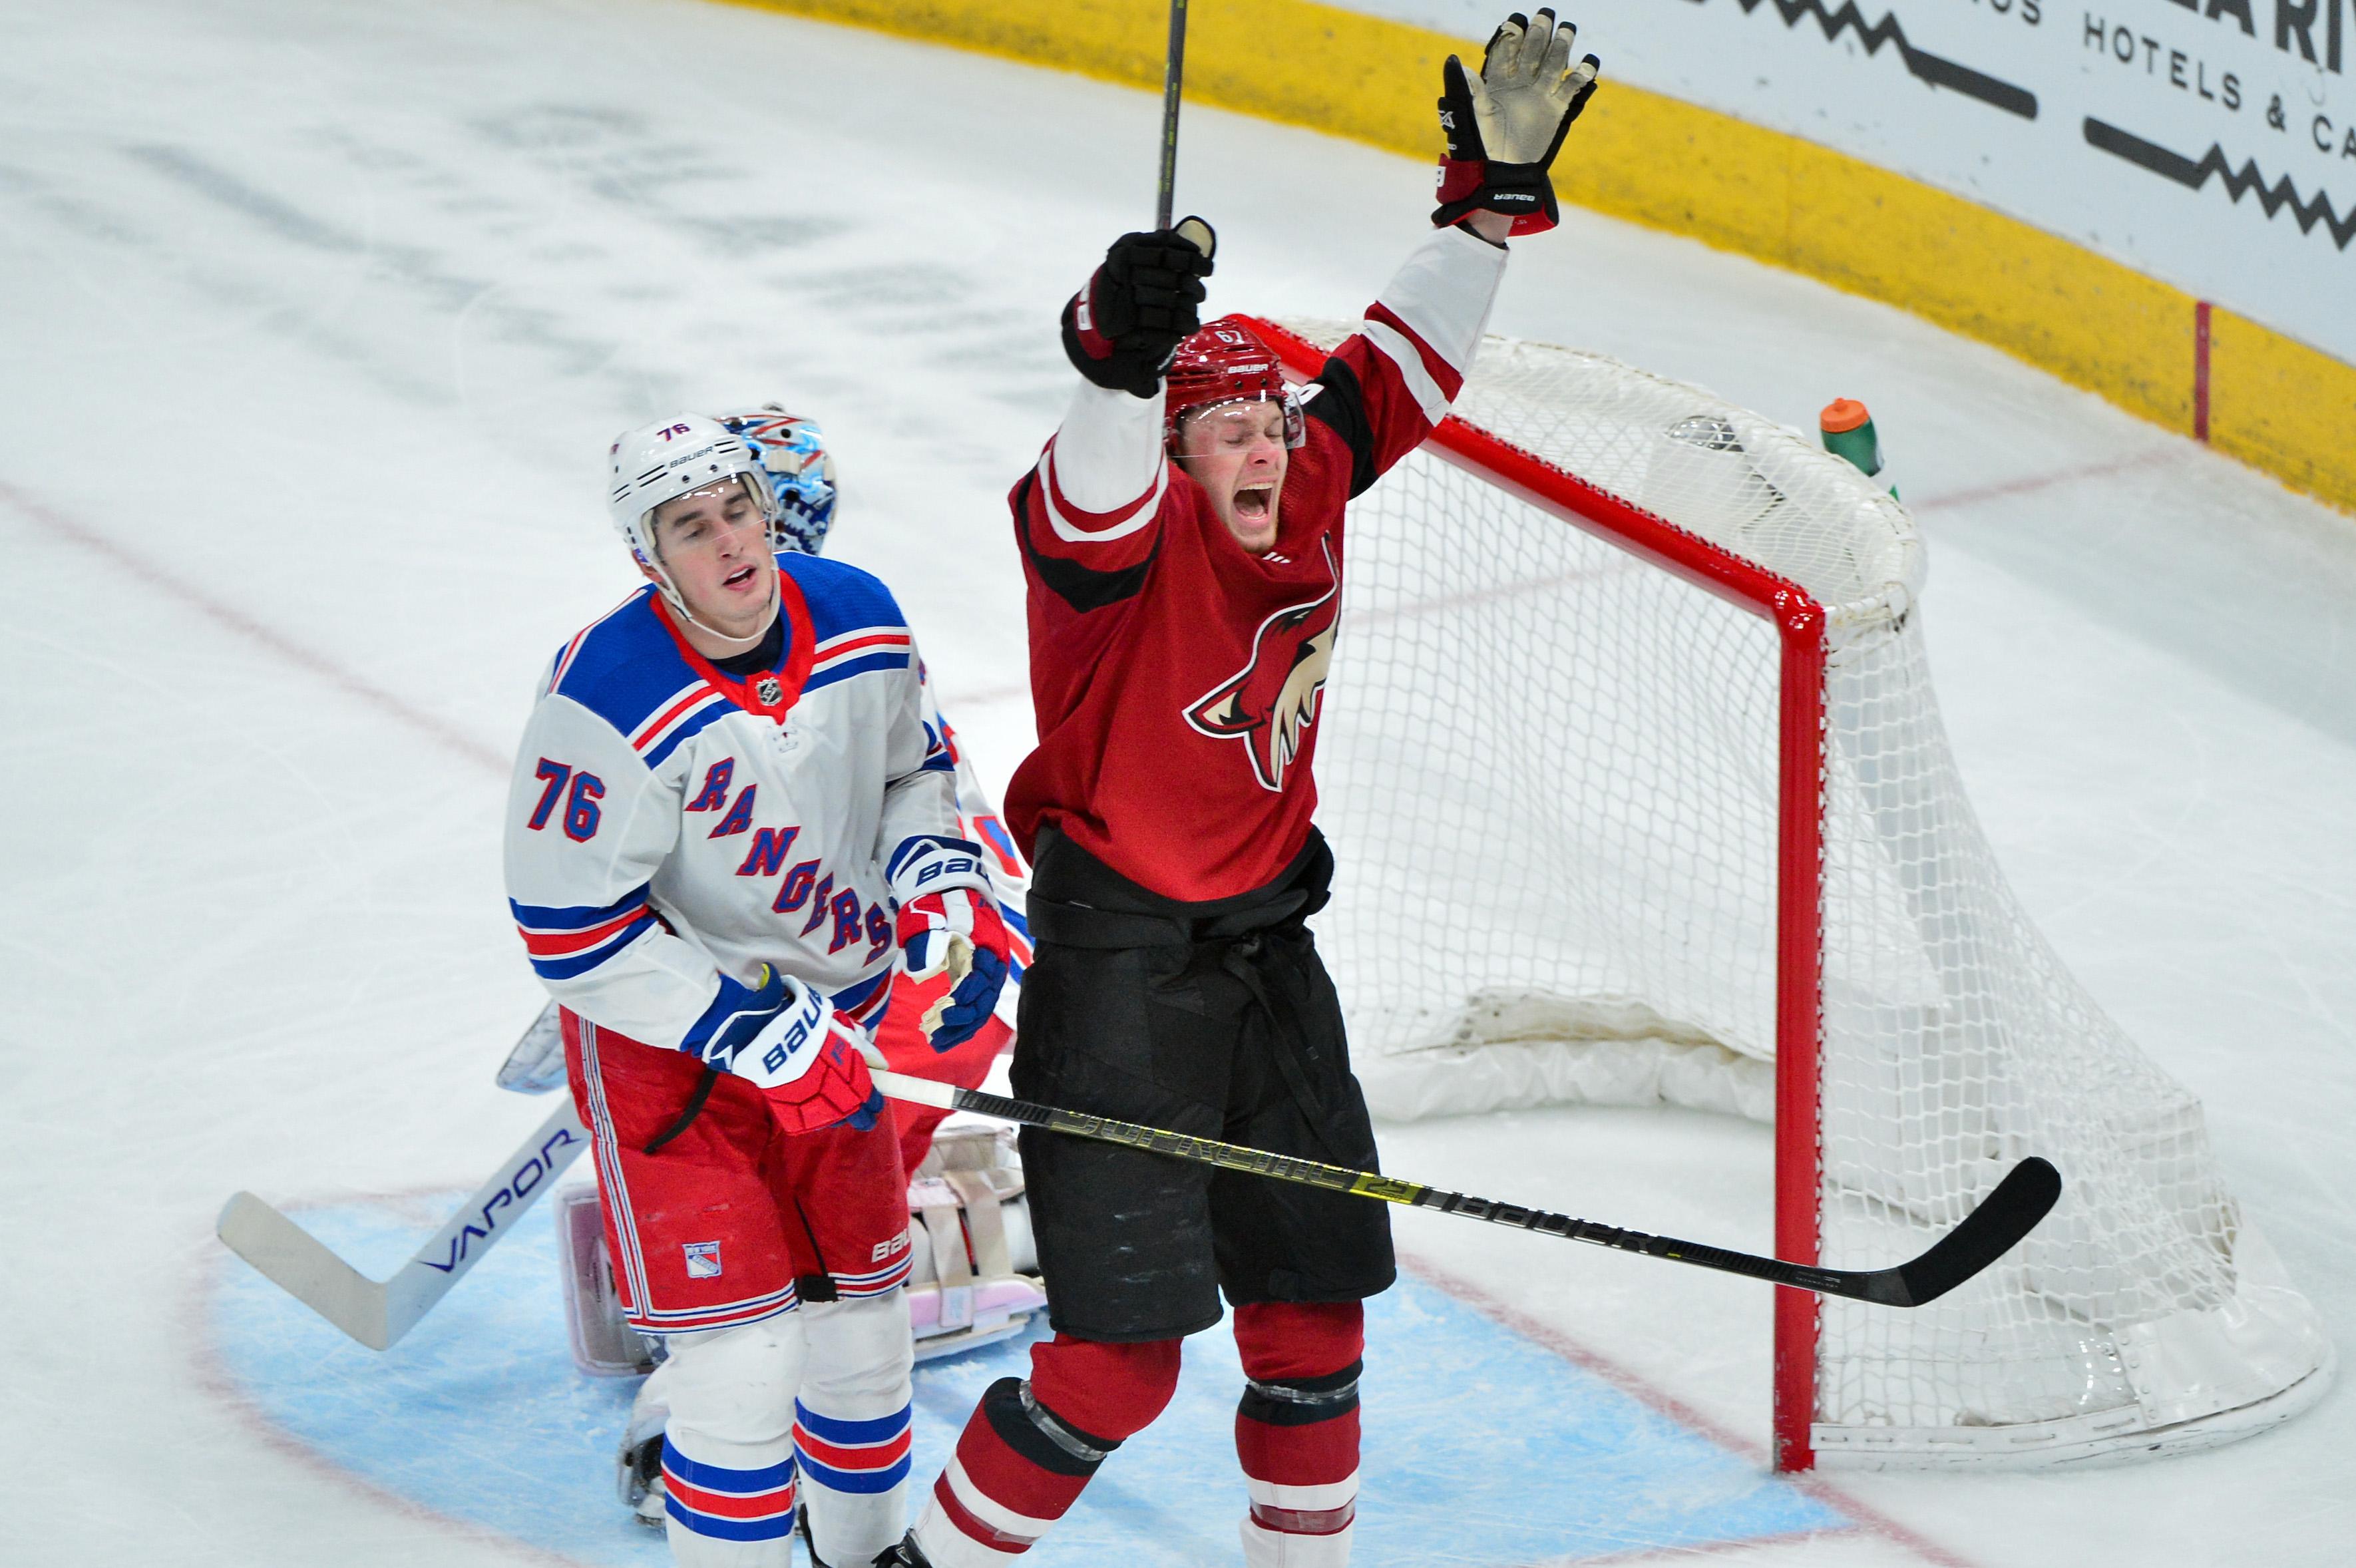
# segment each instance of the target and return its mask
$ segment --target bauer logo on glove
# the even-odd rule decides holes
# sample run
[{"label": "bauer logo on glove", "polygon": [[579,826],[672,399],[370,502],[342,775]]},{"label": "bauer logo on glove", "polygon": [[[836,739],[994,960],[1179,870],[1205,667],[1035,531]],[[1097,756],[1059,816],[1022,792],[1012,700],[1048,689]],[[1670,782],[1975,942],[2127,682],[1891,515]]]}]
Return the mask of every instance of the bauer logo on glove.
[{"label": "bauer logo on glove", "polygon": [[783,1006],[748,1039],[719,1046],[706,1054],[707,1062],[758,1087],[780,1123],[790,1133],[809,1133],[847,1122],[861,1129],[873,1126],[882,1108],[882,1097],[872,1082],[855,1026],[841,1017],[820,993],[793,976],[764,976],[768,983],[782,986]]},{"label": "bauer logo on glove", "polygon": [[988,888],[988,875],[980,845],[964,840],[921,834],[905,841],[893,857],[888,872],[898,908],[896,929],[904,968],[910,980],[921,983],[947,974],[948,988],[926,1008],[920,1022],[929,1046],[944,1052],[971,1037],[991,1015],[1008,972],[1012,949],[1010,935]]}]

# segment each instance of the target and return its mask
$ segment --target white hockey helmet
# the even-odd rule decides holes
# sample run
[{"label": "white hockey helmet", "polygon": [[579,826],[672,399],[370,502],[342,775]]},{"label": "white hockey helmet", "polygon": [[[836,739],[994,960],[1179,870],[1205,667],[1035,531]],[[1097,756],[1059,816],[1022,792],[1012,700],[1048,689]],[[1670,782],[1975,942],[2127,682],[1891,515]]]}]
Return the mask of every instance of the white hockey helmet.
[{"label": "white hockey helmet", "polygon": [[693,413],[683,413],[623,433],[609,449],[609,510],[612,521],[639,562],[656,573],[664,595],[677,604],[679,596],[654,548],[652,517],[664,502],[736,477],[762,510],[772,552],[792,547],[781,535],[777,502],[758,459],[745,441],[715,420]]}]

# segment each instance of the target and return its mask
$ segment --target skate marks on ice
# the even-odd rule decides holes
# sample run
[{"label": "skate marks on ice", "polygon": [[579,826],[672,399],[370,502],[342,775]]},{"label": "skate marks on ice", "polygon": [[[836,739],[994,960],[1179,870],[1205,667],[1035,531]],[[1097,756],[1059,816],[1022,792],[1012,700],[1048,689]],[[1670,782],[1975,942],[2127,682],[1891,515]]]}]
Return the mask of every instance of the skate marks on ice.
[{"label": "skate marks on ice", "polygon": [[[1506,1566],[1576,1563],[1858,1533],[1860,1525],[1832,1501],[1763,1473],[1762,1466],[1434,1285],[1411,1275],[1371,1305],[1359,1555],[1362,1562]],[[635,1383],[582,1377],[567,1353],[552,1230],[542,1205],[403,1341],[381,1355],[354,1344],[225,1251],[208,1254],[204,1321],[220,1384],[279,1439],[369,1487],[477,1533],[490,1532],[563,1561],[616,1565],[667,1563],[661,1537],[631,1523],[613,1495],[611,1456]],[[1244,1493],[1232,1455],[1233,1409],[1243,1380],[1231,1339],[1217,1330],[1189,1341],[1181,1389],[1162,1420],[1128,1444],[1033,1559],[1039,1568],[1115,1560],[1143,1568],[1233,1563]],[[458,1198],[456,1193],[327,1203],[294,1210],[303,1225],[365,1271],[380,1273],[405,1257]],[[921,1490],[937,1472],[965,1417],[990,1382],[1027,1368],[1027,1339],[918,1367],[916,1377],[915,1471]]]}]

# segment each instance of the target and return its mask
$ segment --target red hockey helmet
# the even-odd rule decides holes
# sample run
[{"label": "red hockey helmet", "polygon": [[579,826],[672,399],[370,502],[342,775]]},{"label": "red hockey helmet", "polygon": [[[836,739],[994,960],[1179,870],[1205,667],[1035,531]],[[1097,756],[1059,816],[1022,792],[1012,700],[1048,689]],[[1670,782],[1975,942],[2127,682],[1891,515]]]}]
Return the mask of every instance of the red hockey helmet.
[{"label": "red hockey helmet", "polygon": [[1287,446],[1298,448],[1305,438],[1300,398],[1283,378],[1278,356],[1250,328],[1246,317],[1230,315],[1202,327],[1180,344],[1165,374],[1166,437],[1174,443],[1181,416],[1194,410],[1233,402],[1278,401],[1283,407]]}]

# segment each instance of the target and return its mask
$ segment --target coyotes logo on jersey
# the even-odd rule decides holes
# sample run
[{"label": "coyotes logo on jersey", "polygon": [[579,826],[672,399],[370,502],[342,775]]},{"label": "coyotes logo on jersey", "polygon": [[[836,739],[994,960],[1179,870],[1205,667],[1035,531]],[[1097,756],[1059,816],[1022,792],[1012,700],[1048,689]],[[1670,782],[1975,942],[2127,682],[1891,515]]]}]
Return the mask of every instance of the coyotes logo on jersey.
[{"label": "coyotes logo on jersey", "polygon": [[1259,785],[1273,792],[1281,792],[1289,768],[1301,750],[1301,736],[1315,724],[1338,630],[1338,580],[1329,545],[1324,553],[1333,581],[1317,598],[1280,609],[1264,620],[1256,633],[1252,655],[1244,669],[1185,710],[1185,720],[1198,732],[1213,738],[1243,740]]}]

